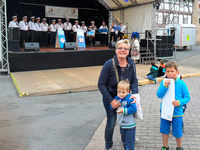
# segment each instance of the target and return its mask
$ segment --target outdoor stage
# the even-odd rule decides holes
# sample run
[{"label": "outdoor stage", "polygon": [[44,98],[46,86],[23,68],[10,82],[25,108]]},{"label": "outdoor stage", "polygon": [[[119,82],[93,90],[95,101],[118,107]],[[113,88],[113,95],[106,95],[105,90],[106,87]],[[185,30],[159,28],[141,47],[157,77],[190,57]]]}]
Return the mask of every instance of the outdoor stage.
[{"label": "outdoor stage", "polygon": [[76,50],[73,49],[69,50],[50,48],[41,48],[40,51],[36,52],[35,51],[29,52],[25,52],[21,49],[20,52],[9,52],[9,56],[10,70],[12,72],[26,71],[41,70],[54,69],[65,68],[94,66],[103,65],[105,62],[107,60],[115,55],[115,49],[111,49],[108,47],[89,47],[85,48],[79,48]]}]

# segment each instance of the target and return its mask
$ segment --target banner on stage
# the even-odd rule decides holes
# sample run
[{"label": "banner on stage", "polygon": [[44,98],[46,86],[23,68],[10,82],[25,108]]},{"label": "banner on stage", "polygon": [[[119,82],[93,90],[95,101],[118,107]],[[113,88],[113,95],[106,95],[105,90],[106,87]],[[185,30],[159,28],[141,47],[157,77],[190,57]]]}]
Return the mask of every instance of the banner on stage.
[{"label": "banner on stage", "polygon": [[82,32],[78,31],[77,34],[77,44],[79,48],[85,48],[86,47],[85,40],[84,32]]},{"label": "banner on stage", "polygon": [[174,105],[172,103],[173,100],[175,100],[175,83],[173,79],[164,79],[164,80],[163,84],[166,80],[170,80],[170,83],[167,91],[165,95],[162,99],[162,105],[161,118],[171,121],[172,121],[174,109]]},{"label": "banner on stage", "polygon": [[56,43],[55,48],[64,48],[64,45],[66,40],[65,39],[65,35],[63,30],[58,30],[57,33],[56,39]]},{"label": "banner on stage", "polygon": [[46,17],[57,18],[65,18],[78,19],[78,9],[74,8],[60,7],[49,6],[45,6],[45,15]]},{"label": "banner on stage", "polygon": [[91,36],[94,37],[95,35],[95,31],[87,31],[87,36]]}]

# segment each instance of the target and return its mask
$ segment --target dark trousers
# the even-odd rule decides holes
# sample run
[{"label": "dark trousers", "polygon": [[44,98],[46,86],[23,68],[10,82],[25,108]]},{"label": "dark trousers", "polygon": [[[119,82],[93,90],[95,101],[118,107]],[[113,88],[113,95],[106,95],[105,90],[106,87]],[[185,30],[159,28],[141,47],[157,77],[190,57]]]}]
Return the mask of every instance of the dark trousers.
[{"label": "dark trousers", "polygon": [[105,46],[107,46],[107,41],[108,37],[107,34],[101,34],[101,44]]},{"label": "dark trousers", "polygon": [[149,75],[146,77],[150,80],[155,81],[157,80],[152,76],[154,75]]},{"label": "dark trousers", "polygon": [[95,37],[91,36],[89,36],[87,37],[88,41],[87,39],[89,45],[91,45],[95,46]]},{"label": "dark trousers", "polygon": [[114,128],[116,123],[116,119],[117,113],[116,115],[116,110],[112,109],[111,110],[110,103],[105,100],[103,100],[104,107],[106,111],[107,119],[107,121],[105,131],[105,137],[104,135],[105,141],[105,145],[106,149],[108,149],[112,147],[113,145],[113,136]]},{"label": "dark trousers", "polygon": [[68,42],[72,41],[71,36],[71,30],[66,30],[64,31],[65,33],[66,42]]},{"label": "dark trousers", "polygon": [[56,32],[50,32],[50,46],[51,46],[55,47],[56,37]]},{"label": "dark trousers", "polygon": [[77,34],[76,32],[73,32],[73,42],[76,42],[76,38]]},{"label": "dark trousers", "polygon": [[42,46],[43,46],[47,47],[48,45],[48,32],[46,31],[47,32],[42,32]]},{"label": "dark trousers", "polygon": [[122,142],[124,145],[124,150],[134,150],[135,139],[136,127],[128,129],[126,129],[120,128],[121,138]]},{"label": "dark trousers", "polygon": [[36,40],[36,31],[32,30],[30,30],[30,42],[35,42]]},{"label": "dark trousers", "polygon": [[118,36],[120,39],[121,41],[122,37],[123,39],[124,33],[120,32],[119,31]]},{"label": "dark trousers", "polygon": [[42,41],[42,31],[36,31],[36,43],[37,41],[40,45],[41,47]]},{"label": "dark trousers", "polygon": [[112,41],[116,42],[117,40],[117,34],[116,36],[115,32],[111,32],[110,35],[110,44]]},{"label": "dark trousers", "polygon": [[28,42],[28,31],[21,30],[20,33],[20,46],[23,47],[24,47],[24,42]]}]

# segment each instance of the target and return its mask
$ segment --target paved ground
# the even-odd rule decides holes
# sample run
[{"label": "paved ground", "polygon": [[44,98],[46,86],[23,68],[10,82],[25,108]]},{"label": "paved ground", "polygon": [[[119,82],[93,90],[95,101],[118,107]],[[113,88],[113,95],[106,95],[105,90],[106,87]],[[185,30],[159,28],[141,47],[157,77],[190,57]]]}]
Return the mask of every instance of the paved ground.
[{"label": "paved ground", "polygon": [[[103,131],[103,126],[99,126],[106,115],[101,101],[101,94],[97,91],[77,93],[55,95],[35,97],[18,98],[16,90],[9,76],[0,76],[0,150],[81,150],[85,148],[89,142],[98,127],[101,127]],[[159,132],[159,100],[155,96],[158,85],[148,85],[140,87],[140,93],[142,97],[143,110],[145,115],[145,119],[142,122],[138,121],[137,130],[137,135],[140,139],[138,144],[136,146],[137,149],[146,150],[155,150],[161,147],[161,138]],[[184,79],[189,87],[192,99],[188,106],[184,119],[185,123],[184,146],[187,149],[196,150],[200,149],[200,126],[199,117],[200,109],[198,109],[200,105],[199,96],[199,89],[200,77],[193,78]],[[198,47],[191,51],[179,52],[177,59],[181,66],[183,64],[189,67],[195,67],[199,68],[200,60],[199,58],[200,54]],[[121,149],[121,145],[119,135],[116,127],[115,144],[116,149]],[[91,150],[102,150],[100,147],[105,144],[99,142],[99,145],[94,145]],[[170,146],[173,147],[172,145],[173,141],[170,138]]]},{"label": "paved ground", "polygon": [[[141,96],[141,102],[144,115],[144,121],[137,120],[137,137],[139,140],[135,147],[136,150],[159,150],[162,146],[162,140],[161,135],[159,131],[160,119],[160,111],[159,113],[160,105],[160,100],[156,96],[156,92],[159,86],[159,85],[150,84],[152,85],[148,85],[140,86],[139,89]],[[200,150],[200,116],[198,115],[200,112],[199,105],[200,107],[200,100],[199,102],[200,97],[199,93],[200,85],[200,77],[194,77],[190,78],[184,79],[189,89],[191,96],[191,101],[187,104],[188,107],[184,115],[185,131],[183,137],[183,147],[187,150]],[[94,146],[98,144],[100,146],[95,150],[103,150],[104,146],[103,134],[106,120],[105,119],[100,126],[89,144],[85,150],[93,150]],[[116,125],[115,135],[114,140],[114,150],[123,150],[118,125]],[[176,146],[174,138],[171,134],[170,136],[169,147],[175,150]]]}]

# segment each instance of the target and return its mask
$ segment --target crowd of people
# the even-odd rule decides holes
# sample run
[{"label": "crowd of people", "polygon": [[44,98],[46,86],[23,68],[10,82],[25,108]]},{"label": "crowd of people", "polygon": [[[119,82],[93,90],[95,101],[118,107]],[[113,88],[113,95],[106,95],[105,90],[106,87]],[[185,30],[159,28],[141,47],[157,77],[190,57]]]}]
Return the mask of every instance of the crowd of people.
[{"label": "crowd of people", "polygon": [[[101,25],[98,29],[94,21],[90,21],[91,25],[86,27],[85,22],[86,21],[81,21],[80,25],[78,20],[75,20],[75,22],[73,26],[69,18],[66,18],[65,22],[63,24],[62,19],[57,19],[57,22],[55,19],[51,20],[51,24],[49,25],[46,18],[42,18],[33,16],[31,16],[29,22],[27,16],[22,17],[22,19],[18,24],[18,18],[17,16],[13,16],[11,21],[9,22],[9,26],[7,27],[14,28],[19,28],[20,30],[20,43],[21,47],[24,47],[24,42],[37,42],[39,43],[41,47],[54,47],[56,39],[57,31],[62,30],[64,31],[66,39],[66,42],[76,42],[76,36],[78,31],[83,31],[86,39],[86,44],[89,45],[95,46],[95,35],[96,33],[100,34],[101,45],[106,46],[108,46],[108,35],[110,32],[110,38],[109,42],[111,43],[112,41],[116,42],[118,38],[121,40],[126,30],[126,26],[121,21],[118,26],[113,23],[109,30],[108,27],[105,22],[104,20]],[[89,34],[92,33],[94,34]]]}]

